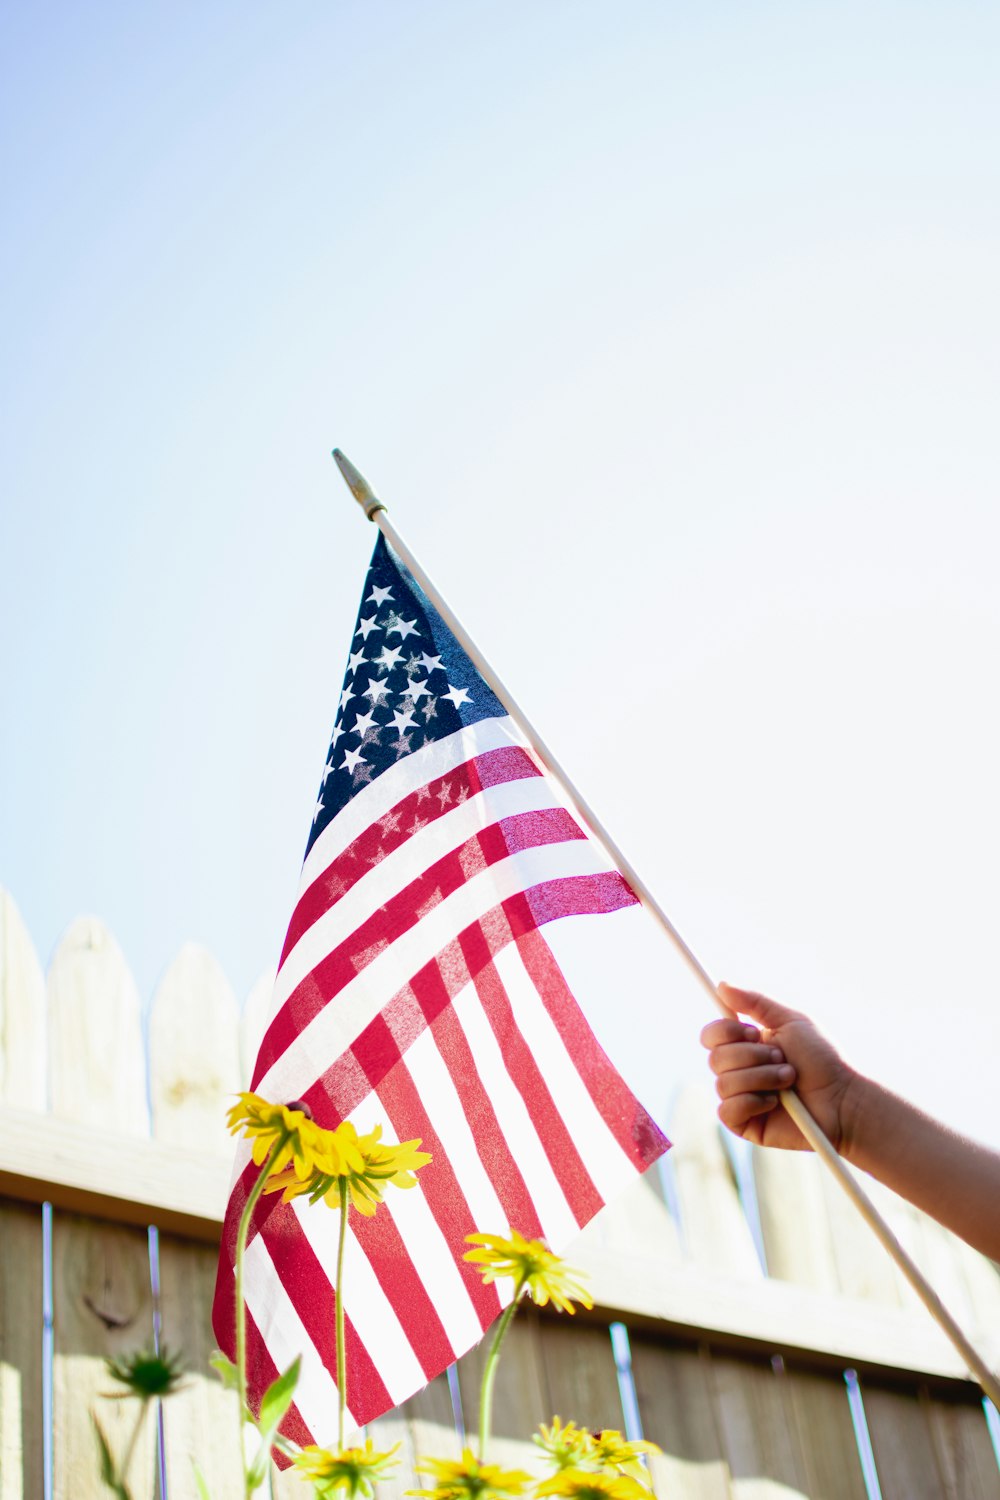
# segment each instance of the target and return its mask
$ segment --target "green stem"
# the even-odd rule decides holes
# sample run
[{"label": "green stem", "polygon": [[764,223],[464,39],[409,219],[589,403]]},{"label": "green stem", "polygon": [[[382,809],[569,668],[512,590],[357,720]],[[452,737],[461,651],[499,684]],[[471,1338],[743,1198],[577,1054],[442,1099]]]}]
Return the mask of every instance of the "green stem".
[{"label": "green stem", "polygon": [[126,1482],[127,1474],[144,1420],[148,1405],[148,1399],[143,1398],[141,1403],[139,1414],[124,1455],[119,1475],[119,1479],[122,1489],[126,1489]]},{"label": "green stem", "polygon": [[484,1464],[490,1434],[494,1380],[498,1364],[501,1345],[518,1306],[524,1285],[521,1279],[516,1286],[514,1297],[499,1320],[483,1372],[480,1395],[479,1422],[479,1463]]},{"label": "green stem", "polygon": [[338,1449],[343,1452],[345,1439],[345,1420],[347,1397],[346,1349],[343,1286],[344,1256],[349,1208],[348,1197],[348,1183],[344,1176],[338,1180],[341,1217],[339,1235],[336,1277],[336,1298],[335,1305],[338,1406]]},{"label": "green stem", "polygon": [[247,1199],[239,1224],[236,1247],[235,1267],[236,1295],[236,1355],[242,1420],[246,1421],[249,1417],[246,1368],[246,1339],[244,1285],[244,1264],[246,1245],[252,1215],[270,1173],[274,1161],[291,1136],[284,1130],[276,1140]]}]

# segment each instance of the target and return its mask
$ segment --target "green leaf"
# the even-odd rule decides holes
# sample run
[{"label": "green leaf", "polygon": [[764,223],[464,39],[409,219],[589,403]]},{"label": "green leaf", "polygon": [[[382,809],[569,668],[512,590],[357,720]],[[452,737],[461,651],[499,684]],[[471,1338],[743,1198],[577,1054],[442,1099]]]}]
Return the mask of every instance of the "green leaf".
[{"label": "green leaf", "polygon": [[104,1484],[121,1500],[132,1500],[129,1491],[119,1479],[115,1463],[108,1440],[96,1417],[91,1415],[100,1454],[100,1476]]},{"label": "green leaf", "polygon": [[251,1492],[260,1487],[263,1483],[267,1472],[269,1455],[268,1450],[264,1448],[246,1472],[248,1486]]},{"label": "green leaf", "polygon": [[268,1467],[271,1448],[275,1441],[279,1425],[284,1418],[292,1401],[300,1373],[301,1357],[299,1356],[268,1388],[262,1397],[260,1411],[256,1424],[261,1440],[261,1452],[247,1471],[248,1482],[253,1489],[264,1483]]},{"label": "green leaf", "polygon": [[292,1401],[300,1372],[301,1356],[298,1356],[284,1373],[280,1375],[263,1394],[257,1426],[269,1449],[280,1424],[287,1412]]},{"label": "green leaf", "polygon": [[217,1350],[209,1359],[210,1366],[216,1370],[225,1389],[238,1391],[239,1387],[238,1368],[222,1351]]},{"label": "green leaf", "polygon": [[206,1480],[197,1462],[192,1458],[192,1465],[195,1479],[198,1491],[199,1500],[212,1500]]}]

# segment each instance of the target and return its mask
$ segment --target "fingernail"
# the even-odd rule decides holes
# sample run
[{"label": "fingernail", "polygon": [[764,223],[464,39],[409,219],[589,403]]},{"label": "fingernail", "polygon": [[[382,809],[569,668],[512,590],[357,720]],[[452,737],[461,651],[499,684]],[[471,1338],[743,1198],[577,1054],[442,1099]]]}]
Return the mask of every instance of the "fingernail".
[{"label": "fingernail", "polygon": [[772,1062],[783,1062],[784,1058],[783,1052],[778,1048],[772,1048],[770,1054],[770,1058]]},{"label": "fingernail", "polygon": [[749,1024],[744,1024],[744,1033],[746,1037],[752,1040],[756,1040],[759,1035],[758,1029],[754,1026]]},{"label": "fingernail", "polygon": [[790,1082],[794,1075],[794,1068],[786,1064],[778,1068],[777,1073],[778,1080],[784,1083]]}]

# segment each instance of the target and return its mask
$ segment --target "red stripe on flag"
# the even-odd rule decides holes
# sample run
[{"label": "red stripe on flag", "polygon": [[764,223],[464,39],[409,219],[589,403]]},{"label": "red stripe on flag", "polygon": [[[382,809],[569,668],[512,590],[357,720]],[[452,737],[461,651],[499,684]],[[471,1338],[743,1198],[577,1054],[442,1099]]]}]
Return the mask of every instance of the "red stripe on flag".
[{"label": "red stripe on flag", "polygon": [[601,1047],[581,1012],[544,937],[530,926],[518,934],[516,941],[524,964],[598,1111],[635,1168],[641,1173],[666,1150],[670,1142],[629,1089]]},{"label": "red stripe on flag", "polygon": [[[498,784],[539,776],[541,772],[522,748],[510,746],[483,753],[403,798],[386,814],[372,824],[336,856],[300,897],[292,916],[279,962],[279,968],[305,931],[341,898],[370,867],[374,853],[389,854],[411,838],[417,818],[426,824],[440,818],[456,803]],[[445,801],[440,798],[446,782],[452,794]]]},{"label": "red stripe on flag", "polygon": [[[574,893],[574,914],[610,911],[620,904],[620,877],[611,872],[580,882],[577,877],[561,877],[530,888],[523,898],[514,898],[492,909],[453,940],[432,961],[448,980],[449,995],[454,995],[515,936],[531,931],[534,911],[561,914],[562,901],[549,887],[572,882]],[[314,1084],[298,1093],[310,1106],[318,1123],[332,1129],[351,1113],[370,1091],[375,1074],[360,1066],[353,1049],[346,1050]],[[408,984],[387,1003],[380,1013],[404,1051],[428,1023]],[[241,1180],[247,1193],[252,1185],[254,1169],[249,1165]],[[367,1057],[367,1068],[374,1070],[373,1058]],[[510,917],[517,926],[512,933]]]},{"label": "red stripe on flag", "polygon": [[[328,1273],[318,1259],[293,1209],[286,1204],[282,1213],[263,1229],[263,1238],[283,1287],[331,1377],[336,1384],[336,1348],[330,1331],[335,1328],[336,1292]],[[350,1289],[345,1304],[345,1338],[348,1376],[347,1387],[349,1407],[359,1424],[367,1420],[365,1412],[384,1411],[393,1405],[392,1399],[350,1317]],[[325,1203],[306,1208],[310,1213],[331,1213]],[[360,1216],[353,1212],[349,1219],[350,1228],[356,1231]],[[331,1431],[336,1413],[331,1412]]]},{"label": "red stripe on flag", "polygon": [[528,1237],[536,1237],[542,1233],[541,1222],[527,1186],[498,1121],[486,1087],[479,1073],[466,1037],[453,1006],[448,1006],[432,1023],[432,1032],[440,1054],[448,1069],[474,1139],[478,1155],[491,1181],[509,1224]]},{"label": "red stripe on flag", "polygon": [[495,965],[491,962],[481,970],[475,981],[476,989],[501,1051],[510,1078],[520,1093],[543,1148],[578,1224],[582,1228],[604,1204],[546,1084],[543,1073],[516,1022],[509,997]]},{"label": "red stripe on flag", "polygon": [[443,1143],[426,1112],[411,1074],[404,1060],[395,1067],[379,1087],[378,1096],[399,1139],[420,1138],[423,1149],[431,1153],[432,1161],[421,1173],[419,1183],[435,1221],[443,1234],[482,1327],[484,1331],[501,1311],[495,1286],[484,1284],[478,1272],[463,1259],[466,1235],[474,1232],[478,1227]]},{"label": "red stripe on flag", "polygon": [[578,826],[558,807],[542,813],[528,813],[502,820],[478,832],[442,857],[391,898],[321,960],[291,994],[269,1026],[260,1048],[252,1084],[253,1088],[298,1035],[350,980],[393,942],[415,926],[428,911],[481,872],[509,856],[512,842],[516,851],[584,837]]},{"label": "red stripe on flag", "polygon": [[[245,1315],[248,1400],[255,1413],[259,1416],[260,1396],[277,1377],[280,1372],[271,1358],[258,1327],[248,1309]],[[212,1314],[213,1329],[221,1351],[233,1362],[236,1358],[235,1321],[235,1284],[231,1268],[225,1266],[226,1276],[221,1265]],[[280,1431],[287,1437],[301,1446],[315,1441],[297,1407],[293,1403],[281,1424]],[[274,1456],[280,1467],[285,1468],[290,1463],[275,1452]]]}]

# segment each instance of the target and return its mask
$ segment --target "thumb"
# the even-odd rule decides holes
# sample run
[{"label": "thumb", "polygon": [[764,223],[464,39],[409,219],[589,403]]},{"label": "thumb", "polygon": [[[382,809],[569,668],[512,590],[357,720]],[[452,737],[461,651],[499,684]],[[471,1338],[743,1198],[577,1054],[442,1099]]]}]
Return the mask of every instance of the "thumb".
[{"label": "thumb", "polygon": [[801,1018],[801,1013],[791,1009],[770,998],[756,992],[741,989],[722,982],[718,987],[720,999],[736,1013],[747,1015],[766,1030],[775,1030],[784,1024]]}]

